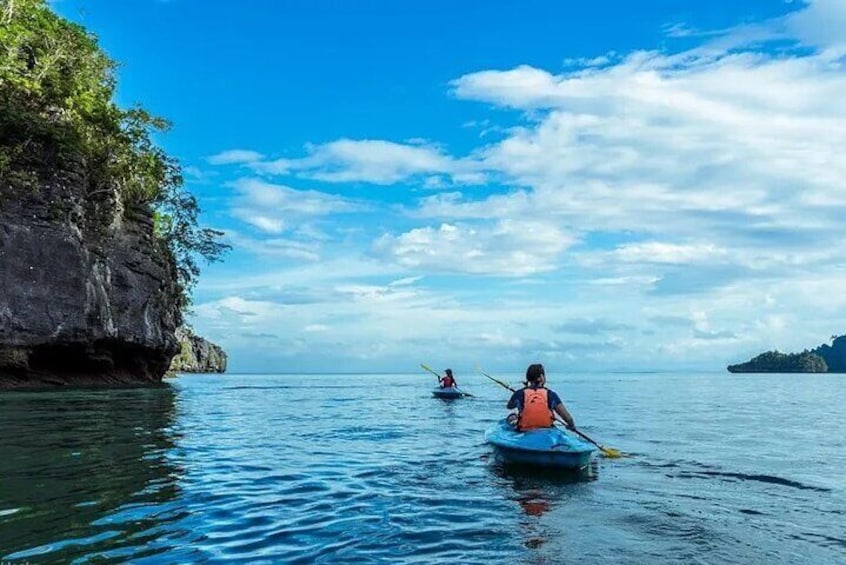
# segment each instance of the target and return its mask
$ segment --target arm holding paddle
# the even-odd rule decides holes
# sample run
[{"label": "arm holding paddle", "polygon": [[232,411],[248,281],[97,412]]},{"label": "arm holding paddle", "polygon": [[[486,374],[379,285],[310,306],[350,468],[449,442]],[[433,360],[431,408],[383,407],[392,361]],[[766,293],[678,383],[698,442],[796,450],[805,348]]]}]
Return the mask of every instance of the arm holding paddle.
[{"label": "arm holding paddle", "polygon": [[554,410],[563,421],[568,429],[575,431],[576,429],[574,420],[562,402],[560,402],[555,406]]},{"label": "arm holding paddle", "polygon": [[522,403],[521,395],[522,395],[521,391],[513,391],[513,393],[507,404],[507,409],[519,409]]}]

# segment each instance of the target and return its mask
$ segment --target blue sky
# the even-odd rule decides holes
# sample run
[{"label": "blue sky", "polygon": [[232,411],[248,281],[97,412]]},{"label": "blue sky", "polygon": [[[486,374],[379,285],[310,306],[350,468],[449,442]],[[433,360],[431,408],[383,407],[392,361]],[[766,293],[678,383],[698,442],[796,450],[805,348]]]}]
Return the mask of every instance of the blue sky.
[{"label": "blue sky", "polygon": [[846,198],[846,162],[838,154],[846,144],[846,4],[837,0],[728,2],[375,1],[57,0],[55,9],[92,30],[120,64],[120,104],[139,103],[174,123],[159,142],[185,165],[187,185],[201,200],[206,225],[225,230],[234,248],[225,263],[207,267],[196,293],[191,321],[197,331],[227,348],[232,371],[410,371],[421,361],[470,371],[477,362],[493,370],[519,370],[538,360],[554,371],[585,370],[715,369],[768,349],[802,350],[846,331],[846,251],[842,235]]}]

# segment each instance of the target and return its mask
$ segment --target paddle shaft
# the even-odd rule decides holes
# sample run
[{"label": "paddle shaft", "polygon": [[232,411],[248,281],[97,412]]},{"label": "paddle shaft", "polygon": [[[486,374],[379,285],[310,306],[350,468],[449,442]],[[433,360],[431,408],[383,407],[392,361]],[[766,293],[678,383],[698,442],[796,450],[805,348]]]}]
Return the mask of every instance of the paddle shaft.
[{"label": "paddle shaft", "polygon": [[503,387],[511,391],[512,392],[516,392],[516,390],[512,388],[503,382],[496,379],[492,377],[486,373],[482,371],[480,371],[482,375],[488,378]]},{"label": "paddle shaft", "polygon": [[605,455],[613,457],[620,457],[619,453],[615,450],[603,446],[579,430],[574,427],[570,427],[562,420],[558,418],[555,420],[567,426],[567,429],[575,433],[601,450]]},{"label": "paddle shaft", "polygon": [[440,383],[441,378],[440,374],[436,372],[426,365],[420,362],[420,366],[425,370],[431,373],[437,377]]}]

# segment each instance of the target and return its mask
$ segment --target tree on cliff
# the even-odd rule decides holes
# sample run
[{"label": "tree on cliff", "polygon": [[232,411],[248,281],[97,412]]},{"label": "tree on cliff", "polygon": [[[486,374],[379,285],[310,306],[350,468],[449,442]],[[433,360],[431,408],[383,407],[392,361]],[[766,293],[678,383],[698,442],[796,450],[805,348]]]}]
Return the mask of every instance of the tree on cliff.
[{"label": "tree on cliff", "polygon": [[151,115],[141,108],[120,109],[113,100],[116,84],[114,63],[99,47],[95,37],[83,28],[56,15],[43,0],[0,0],[0,200],[35,190],[57,170],[82,168],[88,183],[88,196],[116,189],[126,210],[154,214],[157,246],[174,264],[183,293],[183,307],[199,272],[197,258],[202,257],[209,261],[217,260],[229,247],[221,242],[222,232],[198,227],[199,206],[195,198],[183,188],[183,180],[178,162],[153,143],[150,135],[168,128],[167,122]]}]

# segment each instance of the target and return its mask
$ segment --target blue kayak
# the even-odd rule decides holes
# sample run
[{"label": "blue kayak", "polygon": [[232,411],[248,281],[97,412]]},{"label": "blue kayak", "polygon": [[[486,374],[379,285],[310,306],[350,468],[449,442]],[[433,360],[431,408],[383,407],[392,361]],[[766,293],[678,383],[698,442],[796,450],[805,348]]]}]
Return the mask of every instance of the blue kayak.
[{"label": "blue kayak", "polygon": [[559,428],[545,428],[519,432],[503,418],[485,433],[485,440],[494,446],[497,456],[505,462],[560,468],[577,469],[587,466],[595,449],[591,444],[569,435]]},{"label": "blue kayak", "polygon": [[449,399],[462,397],[464,393],[454,387],[437,387],[432,391],[433,396],[440,398],[445,398]]}]

